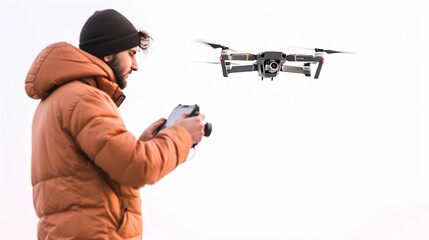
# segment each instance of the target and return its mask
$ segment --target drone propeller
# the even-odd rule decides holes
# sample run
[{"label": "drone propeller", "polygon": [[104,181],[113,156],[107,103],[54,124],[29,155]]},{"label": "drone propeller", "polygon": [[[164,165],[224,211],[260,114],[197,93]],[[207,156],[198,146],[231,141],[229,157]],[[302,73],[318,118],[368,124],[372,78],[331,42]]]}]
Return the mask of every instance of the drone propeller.
[{"label": "drone propeller", "polygon": [[201,43],[204,44],[208,45],[215,49],[217,48],[221,48],[223,50],[228,50],[238,52],[237,50],[230,49],[229,47],[214,43],[209,42],[202,40],[196,40],[196,41]]},{"label": "drone propeller", "polygon": [[230,48],[219,44],[209,42],[201,40],[196,40],[196,41],[210,46],[215,49],[218,48],[220,48],[224,50],[228,49]]},{"label": "drone propeller", "polygon": [[315,48],[314,50],[317,52],[324,52],[328,54],[337,53],[344,53],[351,54],[354,52],[339,51],[334,50],[330,50],[326,49],[325,51],[325,49]]},{"label": "drone propeller", "polygon": [[314,50],[316,52],[324,52],[328,54],[337,53],[341,53],[352,54],[355,52],[343,51],[332,50],[317,48],[308,48],[300,47],[289,45],[290,46],[296,48],[298,48],[310,50]]},{"label": "drone propeller", "polygon": [[[215,64],[221,64],[220,60],[219,62],[214,62],[200,61],[195,61],[193,62],[200,63]],[[237,63],[232,63],[230,62],[227,64],[232,65],[241,65]]]}]

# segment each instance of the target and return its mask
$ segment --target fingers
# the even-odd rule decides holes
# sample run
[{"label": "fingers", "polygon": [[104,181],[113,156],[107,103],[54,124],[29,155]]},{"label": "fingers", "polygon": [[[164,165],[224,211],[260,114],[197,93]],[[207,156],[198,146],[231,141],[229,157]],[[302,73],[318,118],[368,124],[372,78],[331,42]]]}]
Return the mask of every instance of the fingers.
[{"label": "fingers", "polygon": [[199,114],[198,116],[188,117],[188,115],[190,115],[185,113],[180,116],[176,123],[186,128],[190,134],[192,138],[192,143],[195,144],[201,141],[203,136],[204,136],[204,124],[203,120],[205,119],[205,115],[203,114]]},{"label": "fingers", "polygon": [[157,132],[159,128],[163,125],[166,120],[165,118],[161,118],[159,119],[153,123],[140,135],[139,140],[145,141],[151,139]]},{"label": "fingers", "polygon": [[159,119],[152,124],[153,126],[154,124],[157,129],[159,127],[166,122],[166,119],[165,118],[161,118]]},{"label": "fingers", "polygon": [[177,124],[177,122],[182,120],[188,117],[189,113],[183,113],[177,118],[176,122]]},{"label": "fingers", "polygon": [[205,115],[200,113],[197,117],[202,121],[205,119]]},{"label": "fingers", "polygon": [[[190,113],[183,113],[177,118],[176,123],[185,119],[186,118],[188,118],[189,114]],[[189,118],[196,118],[200,120],[201,121],[203,121],[205,119],[205,115],[200,113],[199,115],[191,117]]]},{"label": "fingers", "polygon": [[160,125],[163,125],[166,120],[165,118],[161,118],[159,119],[153,123],[148,127],[148,131],[153,132],[154,132],[162,126]]},{"label": "fingers", "polygon": [[199,114],[198,116],[194,117],[195,125],[195,131],[192,133],[191,134],[193,138],[193,144],[195,144],[199,143],[202,139],[204,135],[204,124],[203,120],[205,119],[205,115],[203,114]]}]

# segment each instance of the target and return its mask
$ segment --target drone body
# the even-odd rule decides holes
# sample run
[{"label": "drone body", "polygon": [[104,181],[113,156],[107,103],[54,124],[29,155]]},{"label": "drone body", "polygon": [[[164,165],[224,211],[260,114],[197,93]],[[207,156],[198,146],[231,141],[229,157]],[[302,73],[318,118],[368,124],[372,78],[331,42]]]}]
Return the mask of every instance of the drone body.
[{"label": "drone body", "polygon": [[[267,51],[256,54],[248,53],[239,53],[224,46],[207,42],[199,41],[214,48],[221,48],[220,65],[221,63],[223,76],[227,78],[230,73],[257,71],[262,79],[267,78],[271,78],[271,80],[281,72],[287,72],[304,74],[305,76],[310,77],[311,75],[311,64],[317,64],[317,69],[314,78],[318,79],[324,62],[324,53],[348,53],[339,51],[319,49],[319,48],[314,49],[315,53],[314,55],[295,54],[288,54],[276,51]],[[296,66],[286,65],[285,62],[303,62],[303,66]],[[238,64],[237,61],[253,61],[253,64],[242,65]]]}]

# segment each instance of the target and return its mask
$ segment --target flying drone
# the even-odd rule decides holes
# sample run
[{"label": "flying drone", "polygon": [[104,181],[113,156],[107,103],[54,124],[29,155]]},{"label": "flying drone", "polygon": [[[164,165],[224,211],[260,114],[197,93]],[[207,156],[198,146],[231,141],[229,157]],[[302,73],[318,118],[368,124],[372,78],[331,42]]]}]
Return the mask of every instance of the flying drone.
[{"label": "flying drone", "polygon": [[[342,51],[328,50],[317,48],[314,49],[315,55],[294,54],[288,54],[276,51],[267,51],[256,54],[239,52],[222,45],[199,40],[198,42],[208,45],[215,49],[220,47],[221,51],[220,62],[215,62],[222,65],[223,77],[228,77],[228,74],[233,73],[243,72],[258,71],[259,75],[262,79],[267,78],[271,78],[271,80],[279,74],[279,72],[287,72],[303,74],[307,77],[311,77],[311,64],[317,64],[316,72],[313,78],[318,79],[324,62],[324,53],[330,54],[335,53],[352,53]],[[286,65],[285,62],[303,62],[303,66],[296,66]],[[236,61],[253,61],[253,63],[248,65],[240,65]]]}]

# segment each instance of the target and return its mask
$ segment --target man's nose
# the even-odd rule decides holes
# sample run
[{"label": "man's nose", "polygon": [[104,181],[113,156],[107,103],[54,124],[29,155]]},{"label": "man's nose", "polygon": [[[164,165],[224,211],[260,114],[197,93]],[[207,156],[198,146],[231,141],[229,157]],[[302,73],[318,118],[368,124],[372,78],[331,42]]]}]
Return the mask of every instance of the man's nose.
[{"label": "man's nose", "polygon": [[132,66],[131,66],[133,71],[137,71],[138,69],[138,65],[135,57],[134,57],[132,62]]}]

